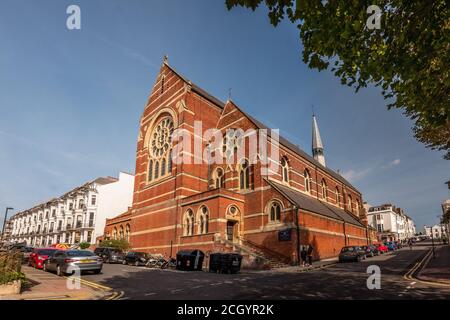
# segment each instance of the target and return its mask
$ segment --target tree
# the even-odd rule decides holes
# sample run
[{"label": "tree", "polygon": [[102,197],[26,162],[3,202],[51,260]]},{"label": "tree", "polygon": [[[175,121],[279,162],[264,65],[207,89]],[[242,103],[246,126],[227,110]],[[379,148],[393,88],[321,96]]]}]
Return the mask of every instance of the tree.
[{"label": "tree", "polygon": [[85,249],[89,248],[90,247],[90,243],[88,242],[81,242],[79,245],[80,249],[84,250]]},{"label": "tree", "polygon": [[[449,113],[450,83],[449,75],[450,65],[450,17],[449,2],[444,0],[424,1],[394,0],[337,0],[333,1],[313,0],[264,0],[269,11],[268,16],[272,25],[276,26],[286,17],[293,23],[297,24],[303,45],[303,61],[311,68],[321,70],[330,68],[343,84],[353,87],[356,92],[361,88],[371,84],[382,88],[382,93],[387,102],[388,109],[395,108],[401,109],[405,115],[414,121],[413,131],[416,139],[432,149],[447,151],[443,157],[450,160],[450,117]],[[381,9],[381,28],[372,30],[365,23],[374,17],[366,11],[373,3]],[[228,11],[235,6],[242,6],[254,10],[262,4],[263,0],[226,0]]]},{"label": "tree", "polygon": [[124,239],[111,239],[109,240],[105,240],[100,243],[100,247],[111,247],[120,249],[124,251],[128,250],[130,247],[129,242]]}]

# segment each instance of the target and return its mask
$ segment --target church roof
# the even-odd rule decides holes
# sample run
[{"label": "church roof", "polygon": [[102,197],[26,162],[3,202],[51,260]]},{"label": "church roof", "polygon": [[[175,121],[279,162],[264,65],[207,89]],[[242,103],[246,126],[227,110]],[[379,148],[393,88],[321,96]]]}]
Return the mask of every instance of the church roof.
[{"label": "church roof", "polygon": [[277,183],[272,180],[265,179],[268,183],[282,194],[294,204],[298,206],[301,209],[312,212],[331,218],[338,220],[361,227],[365,227],[359,220],[350,213],[340,208],[334,206],[328,203],[321,201],[318,199],[304,194],[285,185]]},{"label": "church roof", "polygon": [[[354,186],[338,173],[324,166],[311,156],[304,151],[298,146],[292,143],[287,139],[280,135],[279,138],[279,143],[310,162],[318,167],[330,175],[334,178],[342,183],[358,192],[359,192]],[[199,95],[215,104],[219,107],[223,109],[225,107],[225,103],[210,94],[196,85],[190,80],[185,77],[178,72],[166,62],[163,63],[173,72],[186,82],[190,84],[193,91],[199,94]],[[271,128],[270,128],[243,110],[237,105],[233,102],[234,105],[247,117],[251,120],[258,129],[266,129],[269,137],[271,136]]]}]

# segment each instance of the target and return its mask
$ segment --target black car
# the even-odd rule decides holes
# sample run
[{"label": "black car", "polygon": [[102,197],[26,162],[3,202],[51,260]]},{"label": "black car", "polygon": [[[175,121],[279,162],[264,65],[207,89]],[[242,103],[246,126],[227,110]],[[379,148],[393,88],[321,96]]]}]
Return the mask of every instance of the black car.
[{"label": "black car", "polygon": [[124,259],[125,256],[122,250],[117,248],[107,247],[99,247],[94,250],[95,254],[102,258],[105,263],[122,263]]},{"label": "black car", "polygon": [[366,259],[366,252],[359,246],[347,246],[342,248],[340,253],[339,256],[339,262],[351,261],[355,261],[359,262],[362,260]]},{"label": "black car", "polygon": [[362,246],[361,248],[365,251],[366,255],[366,257],[371,257],[378,256],[379,254],[379,250],[373,245],[368,245],[366,246]]},{"label": "black car", "polygon": [[127,253],[122,262],[124,265],[128,264],[132,264],[136,266],[145,265],[150,257],[147,253],[143,252],[135,252],[131,251]]}]

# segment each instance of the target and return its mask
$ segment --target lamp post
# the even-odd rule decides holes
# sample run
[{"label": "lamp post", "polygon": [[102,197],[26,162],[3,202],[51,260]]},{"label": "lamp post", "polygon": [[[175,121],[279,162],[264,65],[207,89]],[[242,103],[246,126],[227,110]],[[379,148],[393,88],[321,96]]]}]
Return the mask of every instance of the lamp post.
[{"label": "lamp post", "polygon": [[11,207],[7,207],[5,213],[4,220],[3,224],[2,229],[1,241],[3,241],[5,228],[7,217],[8,211],[11,210],[15,210]]},{"label": "lamp post", "polygon": [[435,253],[434,238],[433,232],[433,228],[432,226],[430,227],[431,233],[432,244],[433,258],[435,258]]}]

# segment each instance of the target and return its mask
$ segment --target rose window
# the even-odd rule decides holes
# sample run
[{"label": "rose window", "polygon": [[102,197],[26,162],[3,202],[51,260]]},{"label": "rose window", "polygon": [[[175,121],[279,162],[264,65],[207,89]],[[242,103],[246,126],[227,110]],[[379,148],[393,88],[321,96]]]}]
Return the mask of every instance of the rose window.
[{"label": "rose window", "polygon": [[174,126],[173,122],[171,118],[162,119],[154,129],[151,135],[151,140],[150,144],[151,148],[151,152],[154,158],[160,158],[167,153],[171,146],[172,136],[174,130]]}]

